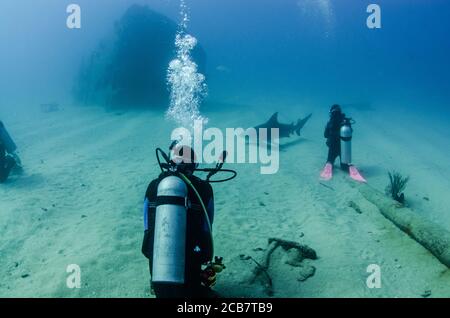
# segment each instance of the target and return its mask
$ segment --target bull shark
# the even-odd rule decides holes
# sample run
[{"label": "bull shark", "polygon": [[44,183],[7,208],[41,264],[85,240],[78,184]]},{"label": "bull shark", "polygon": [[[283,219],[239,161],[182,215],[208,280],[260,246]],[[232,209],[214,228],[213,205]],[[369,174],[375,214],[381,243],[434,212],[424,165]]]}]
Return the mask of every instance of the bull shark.
[{"label": "bull shark", "polygon": [[297,123],[285,124],[279,123],[278,118],[278,112],[275,112],[268,121],[258,126],[254,127],[258,132],[260,128],[267,128],[268,137],[270,137],[271,128],[275,128],[279,129],[279,138],[285,138],[289,137],[295,132],[300,137],[301,130],[309,119],[311,118],[312,114],[309,115],[302,119],[298,119]]}]

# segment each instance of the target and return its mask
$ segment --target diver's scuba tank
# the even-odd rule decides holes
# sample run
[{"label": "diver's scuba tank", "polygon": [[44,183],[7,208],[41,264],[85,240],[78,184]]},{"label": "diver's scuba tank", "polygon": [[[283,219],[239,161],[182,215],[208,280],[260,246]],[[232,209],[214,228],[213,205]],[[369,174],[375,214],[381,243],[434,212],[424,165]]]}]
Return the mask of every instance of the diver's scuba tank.
[{"label": "diver's scuba tank", "polygon": [[155,227],[153,253],[152,278],[152,283],[161,283],[184,284],[185,280],[185,258],[186,238],[187,216],[187,202],[188,190],[184,181],[175,175],[170,175],[161,180],[158,186],[156,204]]},{"label": "diver's scuba tank", "polygon": [[11,154],[15,152],[17,150],[17,146],[16,145],[12,139],[8,132],[1,121],[0,122],[0,139],[4,145],[7,152]]},{"label": "diver's scuba tank", "polygon": [[340,130],[341,148],[341,167],[346,168],[351,165],[352,161],[352,144],[351,146],[352,136],[353,130],[351,126],[351,119],[349,118],[345,118]]}]

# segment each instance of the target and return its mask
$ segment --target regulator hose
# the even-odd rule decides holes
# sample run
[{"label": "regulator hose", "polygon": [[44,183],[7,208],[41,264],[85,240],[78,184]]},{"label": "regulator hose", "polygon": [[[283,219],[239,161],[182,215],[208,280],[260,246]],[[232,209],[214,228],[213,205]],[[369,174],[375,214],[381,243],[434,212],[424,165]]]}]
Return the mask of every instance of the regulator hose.
[{"label": "regulator hose", "polygon": [[212,260],[214,255],[214,244],[212,232],[212,228],[207,210],[201,197],[197,190],[192,183],[183,173],[179,172],[179,174],[181,177],[189,186],[194,192],[196,195],[202,207],[202,209],[204,213],[207,224],[209,230],[211,243],[211,255],[212,255],[210,260]]}]

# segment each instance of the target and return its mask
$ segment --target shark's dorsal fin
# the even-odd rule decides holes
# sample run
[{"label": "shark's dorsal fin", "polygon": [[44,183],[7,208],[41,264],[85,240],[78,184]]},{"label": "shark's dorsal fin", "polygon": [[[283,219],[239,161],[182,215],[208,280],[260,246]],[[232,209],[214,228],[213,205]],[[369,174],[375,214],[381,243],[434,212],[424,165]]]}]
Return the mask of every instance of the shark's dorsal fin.
[{"label": "shark's dorsal fin", "polygon": [[278,123],[278,112],[275,112],[270,118],[268,121],[269,124],[272,124],[272,125],[269,126],[274,126],[273,124],[279,124]]}]

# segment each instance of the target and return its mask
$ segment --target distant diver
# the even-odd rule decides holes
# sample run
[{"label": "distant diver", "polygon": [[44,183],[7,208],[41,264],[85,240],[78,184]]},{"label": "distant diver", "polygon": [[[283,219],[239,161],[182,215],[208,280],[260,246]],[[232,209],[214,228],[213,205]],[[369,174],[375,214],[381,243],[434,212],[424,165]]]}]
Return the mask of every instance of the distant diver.
[{"label": "distant diver", "polygon": [[0,120],[0,183],[4,183],[7,179],[13,169],[17,169],[20,172],[22,168],[20,159],[16,153],[17,147],[4,125]]},{"label": "distant diver", "polygon": [[324,136],[327,140],[328,152],[327,162],[321,173],[321,178],[325,180],[330,180],[332,177],[334,163],[337,157],[340,157],[341,169],[348,171],[351,178],[359,182],[367,182],[352,163],[352,153],[351,144],[353,129],[351,125],[355,123],[351,118],[347,118],[339,105],[335,104],[331,108],[329,113],[330,119],[325,127]]},{"label": "distant diver", "polygon": [[285,124],[279,123],[278,118],[278,111],[272,115],[268,121],[262,124],[255,127],[258,132],[262,127],[267,129],[268,140],[272,139],[271,138],[271,129],[274,128],[279,129],[279,137],[284,138],[289,137],[295,132],[297,136],[300,136],[301,130],[309,119],[311,118],[312,114],[309,115],[302,119],[298,119],[297,123]]},{"label": "distant diver", "polygon": [[[157,298],[188,298],[219,297],[211,288],[216,282],[216,273],[220,272],[225,268],[220,257],[214,257],[214,247],[212,235],[212,226],[214,215],[214,199],[213,190],[210,183],[230,180],[237,175],[233,170],[221,169],[226,156],[225,151],[215,168],[207,169],[199,169],[195,153],[192,148],[173,143],[170,148],[170,157],[160,149],[156,149],[158,162],[161,168],[162,173],[150,183],[146,192],[144,204],[144,219],[145,231],[142,252],[149,260],[149,267],[151,278],[151,288]],[[210,180],[217,172],[228,172],[233,174],[230,178],[222,180]],[[209,172],[205,180],[193,175],[195,171]],[[164,158],[165,162],[161,162],[160,155]]]}]

